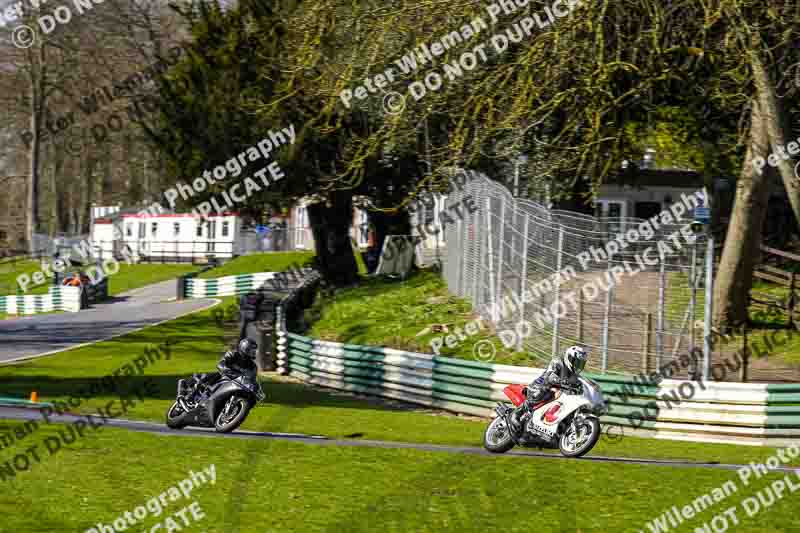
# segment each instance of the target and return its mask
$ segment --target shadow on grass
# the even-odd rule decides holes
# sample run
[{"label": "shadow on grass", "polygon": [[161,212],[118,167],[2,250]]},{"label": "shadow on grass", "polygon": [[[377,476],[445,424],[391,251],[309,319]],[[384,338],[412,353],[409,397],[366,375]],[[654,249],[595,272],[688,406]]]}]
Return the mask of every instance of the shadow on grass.
[{"label": "shadow on grass", "polygon": [[[278,382],[268,378],[258,377],[266,396],[265,403],[289,407],[328,407],[373,410],[400,410],[404,409],[344,396],[336,396],[327,391],[316,390],[304,384]],[[37,391],[42,402],[59,401],[72,397],[81,399],[81,406],[86,402],[78,391],[91,389],[92,383],[100,383],[100,379],[82,378],[59,378],[46,376],[16,375],[0,377],[0,395],[25,399],[29,397],[31,391]],[[144,400],[174,400],[176,393],[178,380],[192,376],[188,373],[180,375],[156,375],[124,376],[117,379],[118,387],[114,393],[102,392],[90,399],[97,399],[124,396],[133,396],[134,391],[145,392],[149,390],[154,392],[143,396]],[[153,383],[150,387],[145,387],[145,382]],[[203,371],[212,372],[212,367]]]}]

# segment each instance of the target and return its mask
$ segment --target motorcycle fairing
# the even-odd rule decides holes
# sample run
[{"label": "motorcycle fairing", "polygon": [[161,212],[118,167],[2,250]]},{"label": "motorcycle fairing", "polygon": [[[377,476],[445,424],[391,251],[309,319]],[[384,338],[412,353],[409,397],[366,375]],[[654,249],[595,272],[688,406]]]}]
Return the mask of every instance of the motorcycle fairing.
[{"label": "motorcycle fairing", "polygon": [[[583,396],[577,395],[559,395],[559,398],[553,400],[535,410],[530,418],[528,422],[528,429],[534,433],[543,436],[548,439],[552,439],[556,436],[559,424],[576,411],[587,406],[591,410],[591,402]],[[556,411],[550,412],[554,404],[562,406]]]}]

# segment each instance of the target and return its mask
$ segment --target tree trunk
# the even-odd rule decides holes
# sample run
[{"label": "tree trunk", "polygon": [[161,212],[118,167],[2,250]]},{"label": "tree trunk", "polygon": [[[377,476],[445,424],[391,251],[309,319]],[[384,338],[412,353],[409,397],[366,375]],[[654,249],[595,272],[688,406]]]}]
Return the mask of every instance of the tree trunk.
[{"label": "tree trunk", "polygon": [[553,180],[554,183],[568,183],[570,179],[572,182],[569,186],[569,191],[562,192],[557,199],[553,202],[553,209],[573,211],[588,215],[593,215],[593,204],[591,200],[591,184],[587,179],[569,177],[562,175]]},{"label": "tree trunk", "polygon": [[27,206],[26,223],[26,237],[28,242],[28,246],[31,253],[37,252],[35,251],[34,235],[39,221],[39,165],[40,151],[39,118],[38,114],[35,110],[31,116],[31,131],[32,135],[31,144],[29,151],[29,173],[27,187],[26,208]]},{"label": "tree trunk", "polygon": [[407,211],[401,211],[397,213],[388,213],[376,210],[369,212],[370,221],[374,224],[375,238],[374,245],[379,251],[383,249],[383,245],[387,235],[411,235],[411,224]]},{"label": "tree trunk", "polygon": [[82,179],[80,200],[75,209],[75,232],[81,235],[84,231],[84,226],[87,212],[91,207],[92,199],[96,185],[93,178],[95,169],[96,161],[91,153],[85,153],[83,164],[83,179]]},{"label": "tree trunk", "polygon": [[[785,149],[789,141],[785,131],[789,131],[783,118],[780,102],[777,98],[775,92],[775,87],[761,59],[759,50],[754,44],[749,51],[750,61],[758,96],[758,101],[772,149],[778,161],[777,168],[784,185],[793,212],[798,225],[800,225],[800,179],[796,176],[794,171],[796,159]],[[774,168],[767,163],[763,169]],[[768,154],[763,154],[764,159],[768,159]]]},{"label": "tree trunk", "polygon": [[60,180],[63,179],[63,170],[65,163],[65,154],[60,145],[52,145],[53,161],[53,168],[50,175],[49,192],[49,196],[47,200],[49,204],[49,233],[52,237],[62,229],[62,223],[63,207],[65,203],[65,195],[60,193]]},{"label": "tree trunk", "polygon": [[769,140],[765,121],[761,112],[761,105],[754,100],[747,152],[741,173],[737,183],[735,197],[714,289],[714,313],[713,322],[723,332],[745,322],[748,317],[747,309],[753,270],[761,242],[761,231],[766,212],[768,193],[768,177],[773,171],[760,172],[752,163],[756,157],[764,157],[768,150]]},{"label": "tree trunk", "polygon": [[314,238],[316,255],[321,273],[327,282],[339,287],[351,285],[358,280],[356,259],[353,254],[350,233],[353,215],[352,195],[347,191],[338,191],[331,194],[329,205],[322,202],[308,206],[308,214]]}]

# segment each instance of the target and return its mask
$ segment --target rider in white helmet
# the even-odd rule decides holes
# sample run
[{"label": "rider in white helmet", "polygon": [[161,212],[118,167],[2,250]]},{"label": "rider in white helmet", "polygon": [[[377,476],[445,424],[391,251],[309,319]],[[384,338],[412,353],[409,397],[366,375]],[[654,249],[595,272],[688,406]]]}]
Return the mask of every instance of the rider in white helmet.
[{"label": "rider in white helmet", "polygon": [[588,356],[586,349],[577,345],[573,345],[565,351],[564,356],[557,356],[552,359],[545,371],[526,388],[526,401],[512,413],[511,420],[513,428],[517,433],[523,426],[532,411],[532,407],[536,404],[549,399],[552,385],[570,388],[576,388],[579,384],[577,377],[585,367]]}]

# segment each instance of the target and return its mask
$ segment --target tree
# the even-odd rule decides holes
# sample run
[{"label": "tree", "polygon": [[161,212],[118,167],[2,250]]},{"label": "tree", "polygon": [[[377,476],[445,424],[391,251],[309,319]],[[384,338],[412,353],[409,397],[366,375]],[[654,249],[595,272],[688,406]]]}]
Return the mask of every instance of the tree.
[{"label": "tree", "polygon": [[714,317],[716,323],[732,327],[745,323],[748,319],[749,294],[752,282],[752,272],[759,254],[762,227],[766,214],[768,191],[768,172],[762,172],[752,163],[757,157],[765,158],[768,152],[769,142],[767,121],[761,114],[761,103],[754,100],[745,162],[736,185],[736,194],[734,206],[728,227],[721,259],[714,288]]},{"label": "tree", "polygon": [[[273,3],[251,0],[225,10],[203,1],[177,10],[185,19],[192,35],[188,55],[162,83],[161,123],[147,130],[153,142],[163,149],[169,160],[169,171],[174,180],[190,181],[260,141],[268,131],[294,126],[296,142],[271,155],[287,177],[250,196],[240,210],[256,219],[266,207],[288,207],[301,197],[312,195],[318,200],[308,209],[322,272],[333,284],[352,284],[357,274],[349,235],[354,195],[374,195],[379,202],[398,193],[386,193],[387,185],[395,184],[398,192],[417,174],[400,175],[380,166],[380,154],[369,152],[354,138],[367,134],[374,126],[370,113],[331,112],[331,101],[317,98],[316,87],[329,57],[337,57],[341,42],[330,39],[338,29],[329,18],[317,19],[317,4],[301,2]],[[192,197],[186,205],[196,205],[230,186],[228,180]],[[308,48],[307,24],[323,24],[322,38]],[[400,159],[416,160],[406,157],[407,151],[399,151]]]},{"label": "tree", "polygon": [[[620,163],[640,149],[625,133],[626,124],[649,123],[660,107],[687,108],[693,123],[685,138],[702,157],[701,171],[707,186],[718,172],[739,168],[743,181],[734,206],[735,227],[728,238],[718,285],[715,322],[720,326],[746,315],[746,298],[732,296],[752,274],[752,254],[761,233],[758,213],[746,213],[761,202],[760,180],[753,179],[742,140],[761,133],[760,124],[747,134],[756,101],[774,152],[782,148],[790,137],[780,108],[791,110],[798,100],[795,88],[777,102],[775,89],[797,63],[798,14],[795,2],[731,0],[672,3],[624,0],[619,2],[582,3],[564,18],[533,31],[517,44],[492,54],[477,67],[447,78],[442,87],[416,102],[409,99],[403,113],[381,123],[362,144],[378,151],[387,138],[399,144],[414,142],[409,135],[417,121],[435,115],[447,133],[433,151],[434,169],[455,164],[480,165],[480,152],[504,131],[525,132],[532,123],[548,134],[549,170],[555,198],[585,197],[610,174],[620,172]],[[477,2],[443,2],[431,7],[406,1],[402,5],[373,10],[343,31],[367,34],[370,39],[354,37],[351,42],[360,47],[361,62],[335,72],[335,82],[319,83],[319,97],[332,93],[331,88],[358,82],[377,66],[391,64],[393,57],[421,42],[428,42],[467,22],[481,10]],[[791,203],[800,221],[800,191],[791,173],[795,160],[782,159],[778,168]],[[548,2],[532,2],[508,16],[500,16],[491,30],[499,33],[524,15],[543,14]],[[425,69],[441,73],[443,64],[455,70],[466,46],[450,48]],[[333,0],[322,3],[331,14],[339,12],[343,5]],[[403,90],[408,78],[385,90]],[[420,80],[425,73],[415,70],[412,76]]]}]

